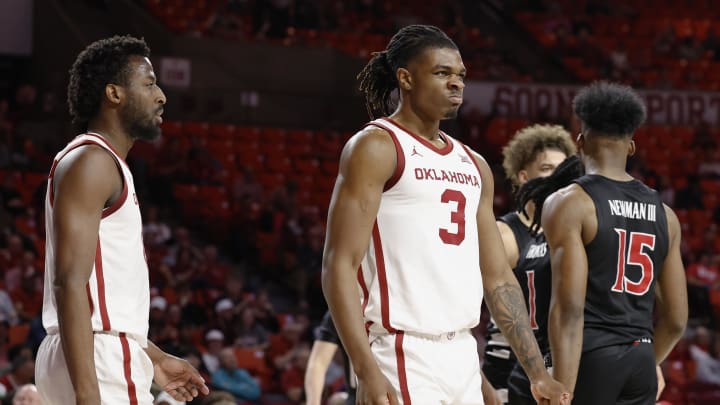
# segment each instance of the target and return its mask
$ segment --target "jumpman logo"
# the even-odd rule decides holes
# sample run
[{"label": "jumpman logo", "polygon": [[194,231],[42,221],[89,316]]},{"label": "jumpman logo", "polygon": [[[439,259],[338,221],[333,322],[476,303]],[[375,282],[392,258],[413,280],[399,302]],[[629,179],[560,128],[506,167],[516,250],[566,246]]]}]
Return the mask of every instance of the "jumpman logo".
[{"label": "jumpman logo", "polygon": [[413,146],[413,150],[412,151],[411,156],[415,156],[416,155],[422,157],[424,156],[418,152],[417,151],[415,146]]}]

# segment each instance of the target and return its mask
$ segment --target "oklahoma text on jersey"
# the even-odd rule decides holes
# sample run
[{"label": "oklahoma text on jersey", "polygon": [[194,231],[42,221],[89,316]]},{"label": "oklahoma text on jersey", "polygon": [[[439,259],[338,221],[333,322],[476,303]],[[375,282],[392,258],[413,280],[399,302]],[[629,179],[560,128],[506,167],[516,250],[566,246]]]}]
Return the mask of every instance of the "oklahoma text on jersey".
[{"label": "oklahoma text on jersey", "polygon": [[438,169],[421,167],[414,169],[415,177],[418,181],[419,180],[443,181],[452,183],[473,185],[475,187],[480,188],[480,184],[477,175],[459,172],[450,172],[440,169]]}]

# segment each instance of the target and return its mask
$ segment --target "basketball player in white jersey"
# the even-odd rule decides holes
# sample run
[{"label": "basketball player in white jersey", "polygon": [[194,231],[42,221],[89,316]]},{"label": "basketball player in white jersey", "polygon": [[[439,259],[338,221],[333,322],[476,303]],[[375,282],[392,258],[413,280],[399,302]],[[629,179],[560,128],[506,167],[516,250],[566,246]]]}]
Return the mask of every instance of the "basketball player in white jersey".
[{"label": "basketball player in white jersey", "polygon": [[[482,404],[481,376],[476,342],[470,331],[479,321],[483,289],[492,314],[529,375],[535,396],[540,403],[568,403],[570,394],[548,374],[528,320],[522,292],[505,258],[492,207],[494,186],[491,170],[483,158],[438,129],[441,120],[455,117],[462,100],[465,70],[458,48],[439,28],[414,25],[403,28],[392,38],[385,51],[377,53],[360,74],[360,89],[365,93],[371,116],[391,116],[374,120],[350,140],[342,152],[339,173],[330,205],[323,263],[323,289],[344,347],[348,352],[358,378],[358,404]],[[398,108],[391,110],[391,93],[399,88]]]},{"label": "basketball player in white jersey", "polygon": [[189,400],[209,390],[198,372],[187,362],[163,352],[147,340],[149,308],[148,268],[145,260],[140,212],[131,173],[124,159],[136,139],[155,139],[159,134],[165,96],[157,84],[145,42],[131,37],[116,37],[94,42],[79,54],[70,72],[68,99],[71,115],[83,134],[75,138],[56,156],[50,173],[45,207],[47,236],[43,315],[43,324],[48,333],[37,353],[36,382],[44,404],[146,404],[153,403],[150,387],[153,379],[177,400]]}]

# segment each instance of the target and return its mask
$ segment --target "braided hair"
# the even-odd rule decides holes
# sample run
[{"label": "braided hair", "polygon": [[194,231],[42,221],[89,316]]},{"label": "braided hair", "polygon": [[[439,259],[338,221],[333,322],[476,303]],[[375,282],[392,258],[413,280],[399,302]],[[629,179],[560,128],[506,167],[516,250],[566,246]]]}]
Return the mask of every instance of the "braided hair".
[{"label": "braided hair", "polygon": [[393,110],[391,95],[398,87],[396,72],[398,68],[406,67],[411,60],[428,48],[445,48],[458,49],[456,45],[443,31],[436,27],[428,25],[410,25],[401,29],[392,37],[385,50],[378,52],[374,52],[371,59],[358,75],[359,90],[365,95],[366,107],[371,118],[390,115]]},{"label": "braided hair", "polygon": [[536,178],[527,182],[518,190],[516,198],[518,209],[527,217],[529,217],[525,209],[526,204],[530,201],[534,203],[535,209],[530,228],[531,234],[536,235],[540,229],[541,223],[542,208],[545,201],[552,193],[571,184],[576,179],[584,175],[584,166],[578,155],[574,155],[567,158],[559,165],[556,168],[550,176]]}]

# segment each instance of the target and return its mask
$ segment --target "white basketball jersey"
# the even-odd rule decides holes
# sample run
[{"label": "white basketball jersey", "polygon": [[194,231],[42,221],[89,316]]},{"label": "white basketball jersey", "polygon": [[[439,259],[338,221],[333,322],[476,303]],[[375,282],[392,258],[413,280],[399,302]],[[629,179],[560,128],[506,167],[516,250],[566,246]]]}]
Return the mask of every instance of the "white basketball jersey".
[{"label": "white basketball jersey", "polygon": [[399,330],[429,334],[437,334],[471,328],[478,324],[483,293],[479,261],[479,251],[476,216],[481,192],[481,176],[475,161],[463,144],[442,133],[447,146],[438,148],[428,141],[404,129],[389,119],[380,119],[369,123],[390,132],[397,151],[397,169],[383,193],[368,249],[362,261],[358,277],[364,300],[364,315],[370,329],[378,333]]},{"label": "white basketball jersey", "polygon": [[52,221],[53,211],[53,176],[58,162],[69,152],[78,147],[90,144],[100,146],[112,154],[122,171],[124,185],[122,194],[113,205],[104,209],[100,223],[99,232],[93,269],[86,289],[91,311],[91,323],[94,331],[124,332],[136,339],[143,347],[147,347],[147,341],[149,310],[149,275],[142,237],[142,221],[131,172],[126,163],[100,135],[89,133],[77,137],[56,155],[49,177],[45,206],[46,228],[46,254],[44,283],[43,324],[48,333],[58,333],[57,308],[53,288],[55,273],[55,234]]}]

